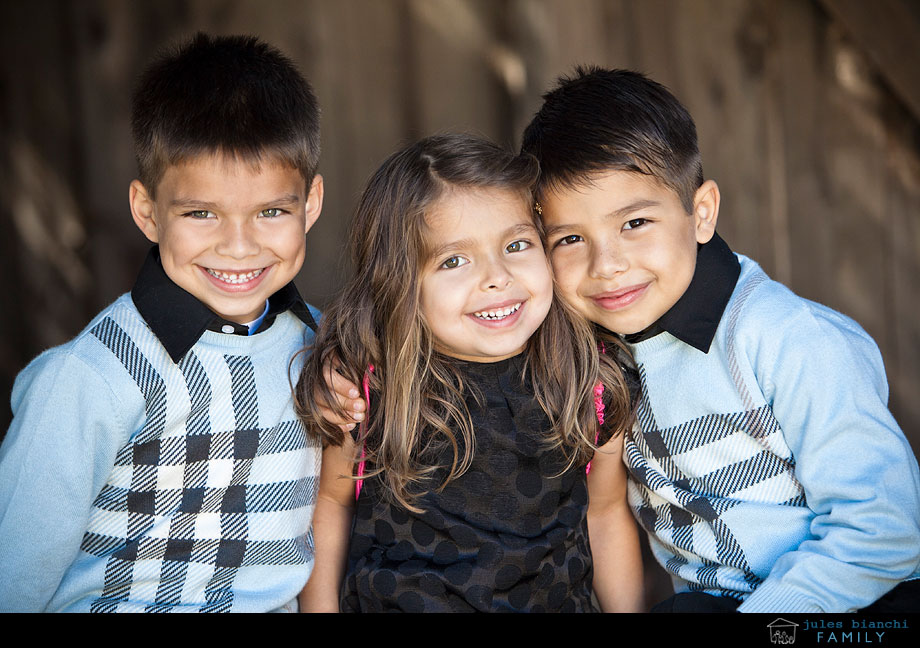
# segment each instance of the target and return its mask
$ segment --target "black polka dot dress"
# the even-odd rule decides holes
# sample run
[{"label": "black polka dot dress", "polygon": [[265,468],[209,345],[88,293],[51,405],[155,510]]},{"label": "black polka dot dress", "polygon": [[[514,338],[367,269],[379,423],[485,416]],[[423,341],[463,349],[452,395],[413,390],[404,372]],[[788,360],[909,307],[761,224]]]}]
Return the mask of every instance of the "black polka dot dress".
[{"label": "black polka dot dress", "polygon": [[[584,465],[567,466],[561,453],[540,445],[549,424],[529,385],[521,382],[522,356],[491,364],[459,363],[466,376],[479,387],[485,400],[484,406],[467,398],[477,441],[471,468],[441,491],[428,492],[416,504],[425,512],[417,514],[382,499],[379,479],[366,480],[358,500],[341,603],[342,612],[474,612],[584,612],[597,611],[592,601],[592,567],[586,520],[588,498]],[[434,475],[437,485],[443,482],[444,472]]]}]

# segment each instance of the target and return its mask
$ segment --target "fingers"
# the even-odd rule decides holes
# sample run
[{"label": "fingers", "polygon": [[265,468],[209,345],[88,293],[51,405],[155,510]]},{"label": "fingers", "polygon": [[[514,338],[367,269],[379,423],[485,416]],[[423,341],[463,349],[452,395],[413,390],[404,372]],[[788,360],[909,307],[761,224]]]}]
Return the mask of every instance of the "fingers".
[{"label": "fingers", "polygon": [[331,407],[319,390],[315,390],[313,395],[318,409],[322,417],[328,422],[338,426],[344,431],[350,431],[360,422],[364,420],[366,407],[365,401],[360,398],[360,392],[357,386],[336,371],[330,363],[326,363],[324,370],[327,385],[335,397],[337,405],[345,412],[346,416],[342,416]]},{"label": "fingers", "polygon": [[[339,373],[328,368],[325,373],[326,374],[327,384],[334,393],[339,397],[339,401],[343,402],[347,400],[355,400],[363,403],[360,392],[357,386]],[[363,406],[360,411],[364,410]]]}]

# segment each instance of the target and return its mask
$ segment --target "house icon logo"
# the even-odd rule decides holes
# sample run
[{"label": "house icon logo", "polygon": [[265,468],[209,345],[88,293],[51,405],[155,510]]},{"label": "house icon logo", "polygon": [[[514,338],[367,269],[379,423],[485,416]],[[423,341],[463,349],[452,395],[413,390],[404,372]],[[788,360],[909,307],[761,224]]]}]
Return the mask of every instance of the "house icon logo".
[{"label": "house icon logo", "polygon": [[778,618],[767,626],[770,636],[771,644],[788,645],[794,644],[795,638],[796,628],[799,624],[780,618]]}]

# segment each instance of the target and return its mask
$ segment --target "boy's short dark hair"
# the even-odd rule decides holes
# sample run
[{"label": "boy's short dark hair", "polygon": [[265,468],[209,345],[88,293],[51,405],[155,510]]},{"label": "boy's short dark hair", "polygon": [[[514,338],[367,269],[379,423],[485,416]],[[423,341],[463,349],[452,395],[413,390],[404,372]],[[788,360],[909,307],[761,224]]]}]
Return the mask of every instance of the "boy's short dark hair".
[{"label": "boy's short dark hair", "polygon": [[590,175],[609,170],[625,170],[652,176],[678,194],[686,211],[692,212],[694,193],[704,181],[695,125],[689,113],[665,87],[636,72],[625,70],[610,70],[593,67],[577,67],[572,77],[561,77],[556,87],[544,95],[544,103],[523,134],[522,151],[536,156],[541,165],[541,175],[536,194],[548,188],[576,186],[590,181]]},{"label": "boy's short dark hair", "polygon": [[202,154],[227,154],[258,162],[268,156],[298,169],[310,188],[318,162],[320,147],[318,103],[311,87],[290,59],[276,49],[252,36],[211,37],[199,32],[189,41],[162,54],[140,77],[132,102],[132,130],[140,180],[152,195],[167,167]]}]

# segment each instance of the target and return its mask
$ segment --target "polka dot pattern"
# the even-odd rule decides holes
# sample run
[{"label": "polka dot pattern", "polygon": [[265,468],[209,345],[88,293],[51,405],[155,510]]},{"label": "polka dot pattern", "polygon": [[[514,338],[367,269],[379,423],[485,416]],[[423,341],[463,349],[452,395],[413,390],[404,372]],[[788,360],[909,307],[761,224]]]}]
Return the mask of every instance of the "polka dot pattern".
[{"label": "polka dot pattern", "polygon": [[343,611],[465,612],[478,611],[595,611],[591,601],[592,570],[586,523],[587,493],[584,466],[574,466],[560,475],[567,462],[561,452],[545,450],[542,440],[549,423],[533,396],[533,389],[521,380],[522,357],[518,357],[492,364],[461,363],[461,367],[486,398],[484,405],[468,399],[476,436],[476,452],[470,470],[439,492],[433,489],[417,502],[423,513],[415,514],[387,501],[378,478],[366,480],[358,502],[341,605]]}]

